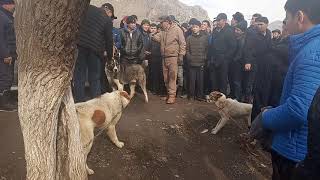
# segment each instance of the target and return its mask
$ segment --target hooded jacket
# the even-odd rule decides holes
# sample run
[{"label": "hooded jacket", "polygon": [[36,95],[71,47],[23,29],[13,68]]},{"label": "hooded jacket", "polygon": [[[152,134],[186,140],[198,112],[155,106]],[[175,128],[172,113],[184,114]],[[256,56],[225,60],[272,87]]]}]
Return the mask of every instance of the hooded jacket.
[{"label": "hooded jacket", "polygon": [[175,57],[184,56],[186,52],[186,43],[184,35],[182,30],[181,29],[181,28],[174,24],[172,24],[168,30],[161,31],[161,32],[154,35],[153,38],[155,41],[160,42],[161,50],[161,55],[165,58],[171,57]]},{"label": "hooded jacket", "polygon": [[263,113],[263,127],[273,132],[273,138],[272,149],[282,156],[295,162],[299,162],[305,159],[307,151],[308,119],[308,110],[311,104],[313,98],[320,84],[320,25],[316,25],[316,26],[304,33],[290,37],[289,54],[289,59],[290,65],[286,76],[279,106]]}]

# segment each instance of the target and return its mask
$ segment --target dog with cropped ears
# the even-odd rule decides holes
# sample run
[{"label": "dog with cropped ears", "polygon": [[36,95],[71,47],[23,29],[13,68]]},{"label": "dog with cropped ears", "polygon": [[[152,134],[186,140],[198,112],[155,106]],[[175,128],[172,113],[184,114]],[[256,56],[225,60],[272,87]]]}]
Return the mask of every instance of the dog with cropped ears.
[{"label": "dog with cropped ears", "polygon": [[[125,144],[123,142],[119,141],[116,132],[116,125],[120,119],[122,115],[123,111],[129,103],[131,99],[127,92],[123,91],[115,91],[111,93],[106,93],[94,99],[90,100],[86,102],[76,104],[76,110],[80,124],[81,142],[84,149],[85,161],[86,162],[89,153],[92,147],[95,135],[94,134],[94,129],[96,128],[100,129],[100,132],[105,131],[110,139],[118,148],[122,148]],[[90,175],[95,172],[86,165],[87,173]]]}]

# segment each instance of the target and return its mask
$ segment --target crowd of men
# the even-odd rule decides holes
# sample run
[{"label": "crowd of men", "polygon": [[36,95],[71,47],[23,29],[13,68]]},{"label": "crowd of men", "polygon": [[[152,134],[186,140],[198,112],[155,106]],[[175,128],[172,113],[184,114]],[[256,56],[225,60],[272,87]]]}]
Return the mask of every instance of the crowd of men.
[{"label": "crowd of men", "polygon": [[[89,81],[90,99],[109,91],[105,70],[105,66],[111,67],[115,49],[120,51],[120,65],[133,64],[139,64],[144,65],[148,79],[148,88],[153,94],[162,96],[167,104],[175,104],[177,97],[187,98],[191,100],[204,100],[206,95],[213,91],[219,91],[236,100],[248,103],[253,103],[252,118],[253,124],[251,128],[260,134],[256,139],[263,141],[264,134],[272,134],[272,143],[266,149],[272,153],[273,179],[319,179],[320,161],[320,100],[320,89],[317,93],[320,83],[320,0],[288,0],[285,6],[286,14],[282,30],[277,29],[271,32],[268,28],[269,19],[257,13],[253,15],[249,26],[242,13],[236,12],[232,17],[230,25],[226,14],[220,12],[213,22],[208,20],[200,21],[192,17],[189,22],[180,24],[174,16],[163,16],[159,18],[158,24],[145,19],[138,25],[138,17],[134,15],[124,17],[121,22],[120,29],[113,27],[113,20],[117,18],[113,7],[110,3],[106,3],[99,7],[91,5],[81,23],[78,41],[78,58],[76,64],[73,81],[73,91],[75,102],[81,102],[87,100],[85,90],[85,82]],[[14,2],[10,0],[0,0],[0,110],[12,110],[17,105],[9,103],[8,98],[13,79],[13,63],[17,59],[13,21]]]}]

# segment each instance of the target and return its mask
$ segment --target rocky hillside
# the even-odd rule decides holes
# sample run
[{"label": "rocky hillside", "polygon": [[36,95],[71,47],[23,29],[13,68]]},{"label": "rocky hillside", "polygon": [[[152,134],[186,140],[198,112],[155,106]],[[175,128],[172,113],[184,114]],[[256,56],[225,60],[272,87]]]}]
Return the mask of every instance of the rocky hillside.
[{"label": "rocky hillside", "polygon": [[111,0],[107,1],[103,0],[91,0],[91,4],[98,6],[106,2],[111,3],[115,8],[115,14],[118,18],[118,20],[114,22],[114,25],[117,26],[119,25],[119,19],[121,20],[123,16],[135,14],[139,17],[139,23],[143,19],[148,19],[152,21],[156,21],[160,16],[165,15],[175,15],[177,19],[181,22],[187,22],[190,18],[194,17],[200,20],[209,19],[207,12],[199,6],[189,6],[183,3],[178,0]]}]

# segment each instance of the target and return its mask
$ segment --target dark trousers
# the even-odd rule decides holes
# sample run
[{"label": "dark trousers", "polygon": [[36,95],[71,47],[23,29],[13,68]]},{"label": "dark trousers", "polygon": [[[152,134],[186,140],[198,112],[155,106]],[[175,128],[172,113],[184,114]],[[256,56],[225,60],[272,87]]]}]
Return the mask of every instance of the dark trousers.
[{"label": "dark trousers", "polygon": [[226,94],[227,94],[228,80],[228,63],[226,62],[224,62],[219,65],[211,65],[210,68],[210,79],[212,87],[213,88],[209,91],[211,92],[214,91],[218,91],[223,93]]},{"label": "dark trousers", "polygon": [[100,69],[101,75],[100,81],[101,85],[100,84],[101,88],[101,94],[103,94],[107,92],[112,92],[112,88],[109,84],[106,73],[105,72],[105,68],[107,61],[107,60],[105,57],[101,62],[101,71]]},{"label": "dark trousers", "polygon": [[212,88],[210,77],[210,69],[209,67],[205,67],[204,74],[204,92],[206,95],[211,93],[210,90],[211,92]]},{"label": "dark trousers", "polygon": [[85,91],[85,83],[87,78],[87,74],[86,71],[88,72],[88,78],[90,89],[90,94],[92,99],[101,95],[101,69],[102,71],[101,64],[101,59],[97,54],[90,50],[85,48],[79,47],[78,56],[78,57],[75,68],[74,77],[74,85],[73,90],[75,102],[83,102],[86,100]]},{"label": "dark trousers", "polygon": [[272,160],[272,164],[273,170],[272,180],[294,180],[294,176],[296,169],[297,163],[283,157],[276,152],[275,151],[271,151]]},{"label": "dark trousers", "polygon": [[237,99],[235,100],[241,101],[242,93],[242,85],[243,69],[242,64],[238,62],[231,62],[229,66],[229,75],[230,93],[230,97],[233,99]]},{"label": "dark trousers", "polygon": [[253,87],[255,79],[255,71],[243,71],[243,73],[242,78],[243,76],[242,85],[242,96],[243,102],[248,103],[253,103],[251,102],[250,102],[253,95]]},{"label": "dark trousers", "polygon": [[149,73],[150,85],[151,91],[159,95],[164,95],[166,90],[164,83],[163,77],[162,66],[162,58],[160,57],[152,57],[152,59],[150,63],[150,75]]},{"label": "dark trousers", "polygon": [[251,119],[253,121],[261,111],[262,108],[269,106],[271,106],[270,101],[269,102],[272,91],[270,90],[273,88],[271,78],[272,80],[272,72],[270,68],[266,65],[264,66],[260,65],[260,67],[257,72],[256,74],[253,92],[253,106],[252,110]]},{"label": "dark trousers", "polygon": [[192,65],[189,69],[189,83],[188,81],[189,89],[189,98],[204,98],[204,68],[203,66],[199,67],[192,67]]},{"label": "dark trousers", "polygon": [[[313,161],[317,161],[313,159],[308,160],[307,158],[304,162],[299,163],[298,167],[296,169],[292,180],[315,180],[319,179],[320,175],[320,164],[317,164]],[[310,163],[308,162],[309,160],[310,162]]]},{"label": "dark trousers", "polygon": [[269,105],[275,107],[279,105],[282,93],[283,85],[286,74],[286,73],[277,72],[273,72],[272,75],[271,83],[272,87],[270,90],[271,91],[269,99]]},{"label": "dark trousers", "polygon": [[2,92],[10,90],[11,87],[14,79],[14,60],[11,64],[5,64],[3,59],[1,57],[0,60],[0,93],[4,93]]}]

